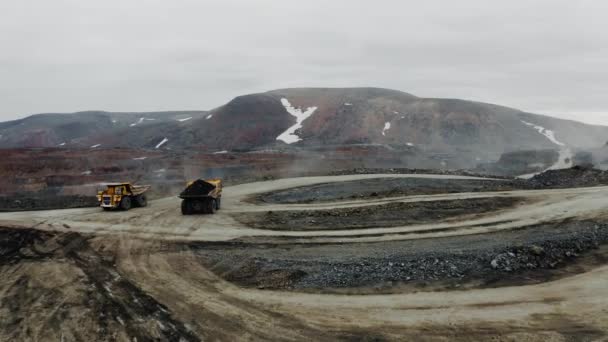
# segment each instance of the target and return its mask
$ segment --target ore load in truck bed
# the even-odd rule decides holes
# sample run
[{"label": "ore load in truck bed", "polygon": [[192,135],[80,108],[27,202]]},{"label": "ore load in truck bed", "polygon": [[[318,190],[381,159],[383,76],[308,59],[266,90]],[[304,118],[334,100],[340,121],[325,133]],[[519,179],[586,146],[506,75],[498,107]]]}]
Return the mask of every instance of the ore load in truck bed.
[{"label": "ore load in truck bed", "polygon": [[184,190],[180,193],[179,197],[183,199],[184,198],[198,197],[205,196],[209,196],[210,192],[212,192],[216,187],[215,185],[205,181],[199,179],[195,181],[191,184]]}]

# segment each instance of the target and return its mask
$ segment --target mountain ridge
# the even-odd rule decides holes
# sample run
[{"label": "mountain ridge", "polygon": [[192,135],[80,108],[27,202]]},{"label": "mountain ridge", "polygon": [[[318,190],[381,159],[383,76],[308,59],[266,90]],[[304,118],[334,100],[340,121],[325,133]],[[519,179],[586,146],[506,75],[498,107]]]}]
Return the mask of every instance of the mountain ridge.
[{"label": "mountain ridge", "polygon": [[[237,96],[222,106],[206,111],[117,112],[85,111],[67,114],[50,113],[34,115],[26,118],[0,123],[0,148],[42,147],[89,148],[119,147],[155,149],[160,141],[167,139],[160,149],[198,149],[202,151],[244,151],[260,149],[306,149],[327,146],[373,144],[408,150],[416,149],[425,153],[461,155],[471,159],[497,160],[502,153],[520,150],[558,149],[563,148],[531,125],[553,133],[564,145],[574,149],[593,148],[604,144],[608,135],[608,127],[590,124],[527,112],[501,105],[450,98],[423,98],[402,91],[375,87],[357,87],[353,88],[286,88]],[[291,127],[300,141],[289,144],[276,139]],[[312,114],[299,123],[297,118],[288,111],[312,109]],[[287,108],[284,99],[294,108]]]}]

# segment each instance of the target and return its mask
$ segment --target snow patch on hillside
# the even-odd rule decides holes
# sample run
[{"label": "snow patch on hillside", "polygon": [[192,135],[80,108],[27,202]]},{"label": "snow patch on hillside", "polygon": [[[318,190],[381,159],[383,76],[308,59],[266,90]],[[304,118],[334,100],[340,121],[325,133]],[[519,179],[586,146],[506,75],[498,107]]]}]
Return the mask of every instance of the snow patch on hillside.
[{"label": "snow patch on hillside", "polygon": [[406,145],[410,147],[413,147],[415,145],[413,143],[409,142],[407,142]]},{"label": "snow patch on hillside", "polygon": [[294,134],[296,130],[302,128],[302,122],[309,117],[316,111],[317,107],[309,107],[303,112],[301,108],[294,108],[286,98],[282,98],[281,101],[282,104],[285,108],[288,113],[296,118],[296,124],[290,127],[284,132],[277,137],[276,140],[280,140],[288,144],[291,144],[302,140],[298,135]]},{"label": "snow patch on hillside", "polygon": [[157,119],[153,118],[149,118],[141,117],[138,121],[129,125],[131,127],[137,126],[145,121],[154,121]]},{"label": "snow patch on hillside", "polygon": [[207,116],[206,119],[208,120],[212,118],[214,116],[211,114]]},{"label": "snow patch on hillside", "polygon": [[553,165],[547,169],[537,173],[527,174],[518,176],[518,178],[528,179],[533,177],[536,175],[549,170],[556,170],[568,168],[572,167],[573,163],[572,161],[573,155],[571,149],[567,147],[565,143],[559,141],[556,137],[554,131],[550,130],[538,125],[522,120],[520,121],[527,126],[528,126],[533,128],[543,135],[549,140],[556,145],[560,146],[559,153],[558,161]]},{"label": "snow patch on hillside", "polygon": [[215,154],[225,154],[229,152],[225,150],[221,151],[219,151],[212,153]]},{"label": "snow patch on hillside", "polygon": [[142,123],[144,120],[143,116],[142,118],[141,118],[136,122],[129,125],[131,127],[133,127],[137,125]]},{"label": "snow patch on hillside", "polygon": [[96,148],[102,145],[100,144],[96,144],[89,147],[92,148]]},{"label": "snow patch on hillside", "polygon": [[191,117],[187,117],[189,118],[177,119],[177,121],[182,122],[188,121],[189,120],[193,118]]},{"label": "snow patch on hillside", "polygon": [[385,136],[387,131],[391,128],[391,124],[390,122],[386,122],[382,131],[382,135]]},{"label": "snow patch on hillside", "polygon": [[157,144],[155,148],[157,149],[161,147],[161,146],[167,142],[168,142],[168,139],[167,138],[163,138],[163,140],[159,143]]},{"label": "snow patch on hillside", "polygon": [[521,122],[528,126],[532,127],[547,138],[548,139],[555,144],[559,146],[565,146],[565,144],[557,140],[555,136],[555,132],[551,130],[545,129],[544,127],[528,122],[521,120]]},{"label": "snow patch on hillside", "polygon": [[344,105],[347,106],[352,106],[352,103],[345,102]]},{"label": "snow patch on hillside", "polygon": [[66,144],[64,141],[63,143],[61,143],[57,146],[65,146]]},{"label": "snow patch on hillside", "polygon": [[131,158],[134,160],[144,160],[148,158],[146,157],[139,157],[135,158]]},{"label": "snow patch on hillside", "polygon": [[81,175],[91,175],[92,173],[92,171],[90,170],[88,170],[83,172],[82,171]]}]

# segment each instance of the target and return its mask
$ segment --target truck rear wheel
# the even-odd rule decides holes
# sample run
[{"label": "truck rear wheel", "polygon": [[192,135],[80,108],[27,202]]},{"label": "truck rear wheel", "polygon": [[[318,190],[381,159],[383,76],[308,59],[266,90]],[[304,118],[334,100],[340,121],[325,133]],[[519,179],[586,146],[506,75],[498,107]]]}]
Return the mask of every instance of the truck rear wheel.
[{"label": "truck rear wheel", "polygon": [[144,193],[140,195],[136,196],[135,201],[137,205],[137,206],[142,207],[146,207],[147,205],[147,199]]},{"label": "truck rear wheel", "polygon": [[221,207],[221,197],[218,197],[216,200],[216,210],[219,210]]},{"label": "truck rear wheel", "polygon": [[120,202],[120,208],[125,211],[131,209],[132,205],[132,202],[130,197],[126,196],[122,198]]},{"label": "truck rear wheel", "polygon": [[206,212],[209,214],[214,214],[217,208],[217,201],[214,199],[209,199],[207,202],[207,208]]}]

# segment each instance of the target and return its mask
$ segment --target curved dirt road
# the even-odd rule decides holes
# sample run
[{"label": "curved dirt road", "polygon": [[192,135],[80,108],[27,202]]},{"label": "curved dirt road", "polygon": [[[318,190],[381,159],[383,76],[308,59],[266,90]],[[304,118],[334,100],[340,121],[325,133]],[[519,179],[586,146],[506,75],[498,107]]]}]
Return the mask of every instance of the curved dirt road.
[{"label": "curved dirt road", "polygon": [[[381,241],[436,237],[483,233],[526,226],[538,223],[576,217],[590,217],[601,215],[608,206],[608,187],[579,188],[573,189],[504,191],[392,197],[377,199],[354,200],[328,203],[296,204],[270,204],[258,205],[249,203],[246,199],[257,194],[313,184],[383,178],[414,178],[468,180],[489,180],[475,177],[432,175],[404,175],[385,174],[381,175],[360,175],[295,178],[245,184],[225,188],[222,203],[223,208],[215,215],[182,216],[180,210],[178,197],[172,197],[151,201],[148,207],[134,209],[128,212],[104,212],[97,208],[0,213],[0,225],[7,227],[33,227],[37,229],[102,234],[126,234],[136,237],[175,240],[204,241],[225,241],[249,237],[259,237],[260,242],[264,242],[263,237],[287,237],[292,242],[304,243]],[[319,231],[276,231],[251,228],[233,219],[231,214],[247,212],[294,210],[315,210],[356,207],[398,202],[411,202],[472,199],[494,197],[506,197],[530,198],[534,200],[528,205],[501,211],[496,214],[459,222],[426,224],[384,228]]]},{"label": "curved dirt road", "polygon": [[[298,205],[255,205],[244,200],[258,193],[320,183],[380,178],[415,177],[461,179],[475,179],[468,177],[390,174],[299,178],[247,184],[225,188],[223,209],[213,216],[182,216],[179,211],[179,198],[168,198],[152,201],[150,207],[126,212],[102,212],[97,208],[0,214],[0,227],[33,228],[47,231],[93,234],[90,246],[112,256],[119,277],[127,279],[167,308],[174,326],[180,321],[186,327],[174,333],[187,340],[193,339],[179,335],[189,331],[201,339],[240,340],[317,340],[356,339],[497,340],[555,341],[600,339],[608,329],[608,265],[581,274],[542,284],[471,290],[374,295],[313,294],[244,288],[234,285],[201,264],[197,256],[186,249],[165,249],[165,241],[225,241],[248,238],[247,243],[266,243],[268,239],[280,237],[292,243],[356,243],[366,241],[398,240],[481,233],[519,228],[536,223],[572,218],[595,218],[604,216],[608,202],[608,187],[555,190],[491,192],[400,197]],[[388,228],[284,232],[250,228],[232,219],[231,214],[256,211],[309,210],[373,205],[398,201],[406,202],[477,198],[494,196],[534,198],[529,204],[464,221]]]}]

